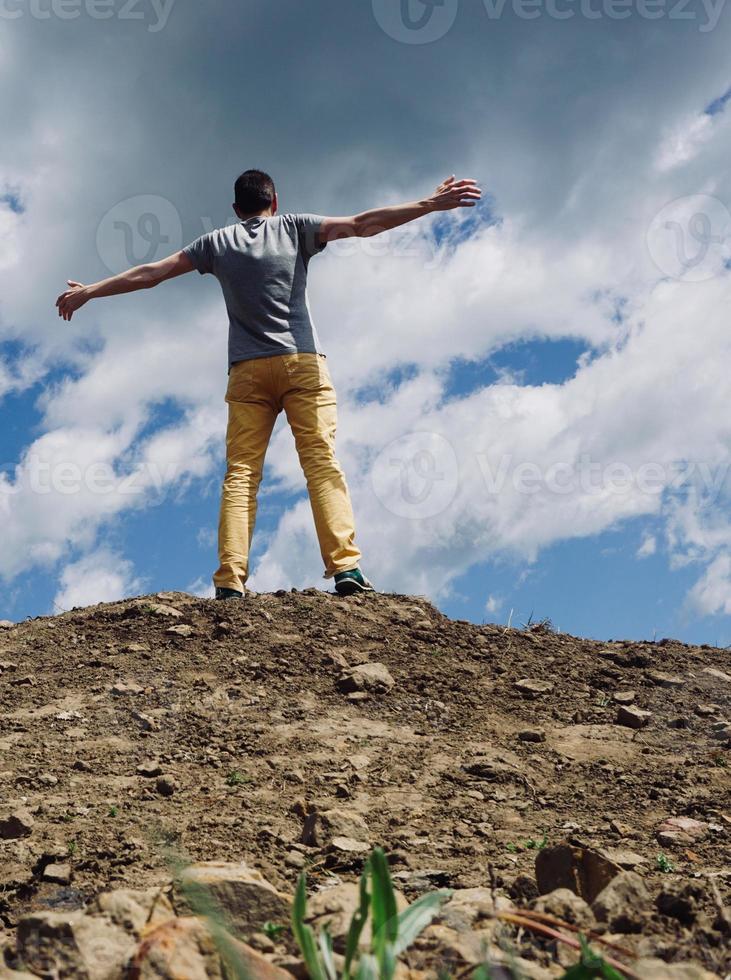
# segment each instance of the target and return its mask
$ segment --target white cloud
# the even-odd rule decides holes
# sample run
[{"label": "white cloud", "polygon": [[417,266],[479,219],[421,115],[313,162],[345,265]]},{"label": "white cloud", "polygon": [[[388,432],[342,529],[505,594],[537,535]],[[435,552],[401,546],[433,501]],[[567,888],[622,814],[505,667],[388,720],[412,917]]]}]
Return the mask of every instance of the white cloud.
[{"label": "white cloud", "polygon": [[133,564],[117,554],[103,547],[66,566],[62,571],[60,577],[60,587],[54,599],[54,611],[62,611],[103,602],[109,602],[125,598],[140,593],[143,581],[135,576]]},{"label": "white cloud", "polygon": [[655,555],[657,548],[657,541],[655,536],[651,534],[646,534],[636,552],[636,557],[641,559]]},{"label": "white cloud", "polygon": [[725,553],[717,556],[710,564],[691,590],[688,597],[689,605],[697,611],[704,615],[731,614],[731,555]]}]

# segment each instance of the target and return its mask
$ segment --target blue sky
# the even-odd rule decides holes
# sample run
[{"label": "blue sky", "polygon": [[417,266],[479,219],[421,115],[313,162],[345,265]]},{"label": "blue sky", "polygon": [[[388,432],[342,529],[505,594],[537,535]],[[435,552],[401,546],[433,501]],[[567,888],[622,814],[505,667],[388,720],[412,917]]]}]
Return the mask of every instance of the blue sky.
[{"label": "blue sky", "polygon": [[[452,0],[436,6],[417,0],[322,0],[306,7],[294,0],[223,2],[210,9],[176,0],[114,3],[104,20],[83,0],[72,18],[50,0],[44,5],[16,4],[17,17],[0,16],[0,77],[5,138],[0,155],[0,577],[0,617],[13,619],[164,588],[209,592],[223,457],[226,316],[215,280],[192,275],[145,293],[89,304],[67,325],[56,319],[52,304],[68,278],[92,282],[145,258],[159,258],[229,220],[233,178],[248,165],[266,167],[277,180],[284,210],[337,214],[422,197],[451,172],[480,179],[487,197],[475,212],[428,219],[378,241],[331,246],[311,264],[311,302],[340,398],[339,453],[352,489],[365,570],[383,590],[423,594],[456,618],[517,624],[546,617],[571,634],[731,644],[731,525],[728,518],[731,429],[728,382],[731,227],[729,17],[724,0],[699,2],[648,20],[641,0],[617,12],[608,0],[532,7]],[[291,435],[278,423],[268,457],[254,546],[252,588],[326,586]],[[426,477],[414,462],[426,454],[431,463]]]}]

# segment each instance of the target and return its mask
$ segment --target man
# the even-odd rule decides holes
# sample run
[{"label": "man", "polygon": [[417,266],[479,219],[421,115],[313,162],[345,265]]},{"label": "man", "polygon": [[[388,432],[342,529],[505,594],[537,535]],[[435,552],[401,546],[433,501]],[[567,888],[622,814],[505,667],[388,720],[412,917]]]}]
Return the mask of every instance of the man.
[{"label": "man", "polygon": [[434,212],[474,206],[482,195],[474,180],[448,177],[428,199],[365,212],[349,217],[327,217],[311,214],[278,214],[278,198],[272,178],[260,170],[247,170],[236,180],[234,211],[240,222],[203,235],[184,249],[159,262],[143,265],[90,286],[71,281],[56,302],[60,316],[66,321],[89,300],[149,288],[193,270],[214,275],[220,281],[229,316],[226,456],[227,470],[223,485],[219,524],[219,568],[213,577],[216,599],[243,599],[249,571],[249,554],[256,513],[256,499],[266,450],[277,415],[284,410],[294,435],[296,447],[305,476],[325,571],[324,578],[334,578],[336,591],[342,595],[375,591],[359,567],[361,555],[355,543],[354,519],[345,476],[335,456],[336,396],[307,301],[307,272],[309,261],[332,241],[347,237],[370,237]]}]

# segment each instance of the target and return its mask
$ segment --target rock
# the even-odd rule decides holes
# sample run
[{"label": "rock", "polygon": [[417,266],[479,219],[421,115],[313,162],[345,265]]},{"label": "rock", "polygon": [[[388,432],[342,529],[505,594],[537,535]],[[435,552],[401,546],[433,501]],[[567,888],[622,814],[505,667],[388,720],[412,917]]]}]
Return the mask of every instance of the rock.
[{"label": "rock", "polygon": [[722,741],[727,741],[731,740],[731,722],[725,721],[719,721],[712,724],[709,733],[712,739]]},{"label": "rock", "polygon": [[696,918],[699,903],[705,896],[702,888],[696,882],[671,882],[656,896],[656,907],[660,913],[675,919],[687,926],[692,925]]},{"label": "rock", "polygon": [[617,724],[634,729],[640,729],[648,724],[652,717],[652,712],[631,706],[620,705],[617,715]]},{"label": "rock", "polygon": [[57,785],[59,781],[57,777],[51,774],[47,773],[43,773],[37,778],[37,783],[42,786],[52,787]]},{"label": "rock", "polygon": [[329,843],[329,850],[350,854],[366,854],[370,849],[370,845],[366,842],[343,836],[334,836]]},{"label": "rock", "polygon": [[663,960],[651,958],[644,958],[635,962],[632,967],[633,971],[644,980],[718,980],[717,975],[709,972],[699,965],[691,963],[677,963],[669,964]]},{"label": "rock", "polygon": [[0,673],[8,672],[8,673],[17,671],[18,667],[17,663],[6,661],[0,661]]},{"label": "rock", "polygon": [[148,760],[136,766],[136,774],[144,778],[154,778],[162,775],[163,770],[159,762],[155,760]]},{"label": "rock", "polygon": [[70,864],[53,863],[46,866],[42,874],[43,880],[63,885],[70,884],[72,876],[72,870]]},{"label": "rock", "polygon": [[642,930],[651,902],[650,895],[643,880],[635,871],[622,871],[605,887],[592,903],[592,910],[598,922],[606,924],[612,932],[625,933],[636,933]]},{"label": "rock", "polygon": [[567,888],[587,901],[591,903],[613,878],[622,871],[619,865],[612,862],[593,849],[567,843],[556,846],[544,848],[538,852],[535,863],[536,877],[540,894],[547,894],[559,888]]},{"label": "rock", "polygon": [[36,686],[36,680],[34,675],[26,675],[12,680],[11,683],[14,686]]},{"label": "rock", "polygon": [[159,794],[164,797],[172,797],[178,788],[177,780],[170,776],[161,776],[156,783],[156,789]]},{"label": "rock", "polygon": [[165,891],[159,887],[146,890],[117,889],[98,895],[91,907],[93,912],[104,914],[116,925],[135,936],[139,936],[145,928],[154,928],[162,922],[174,917],[174,911]]},{"label": "rock", "polygon": [[633,703],[636,696],[636,692],[627,690],[629,691],[618,691],[614,693],[613,700],[620,705],[629,705]]},{"label": "rock", "polygon": [[[337,952],[344,953],[346,936],[353,915],[359,906],[359,885],[355,882],[345,882],[315,893],[308,899],[307,912],[307,921],[317,932],[326,925],[331,935]],[[369,947],[371,935],[371,921],[369,916],[359,942],[362,949]],[[399,913],[409,906],[401,891],[395,890],[397,909]]]},{"label": "rock", "polygon": [[345,693],[358,692],[382,693],[391,689],[396,683],[385,665],[378,662],[369,662],[352,667],[343,672],[338,681],[338,689]]},{"label": "rock", "polygon": [[306,814],[301,841],[308,846],[322,847],[336,837],[353,839],[357,841],[368,841],[370,837],[370,831],[364,819],[358,812],[335,808],[323,811],[314,810]]},{"label": "rock", "polygon": [[16,625],[12,621],[6,620],[0,620],[0,630],[6,630],[11,629]]},{"label": "rock", "polygon": [[290,913],[290,899],[276,890],[259,872],[243,863],[205,862],[192,865],[183,871],[176,886],[176,895],[191,905],[201,892],[218,907],[229,921],[234,932],[241,935],[261,929],[265,922],[288,922]]},{"label": "rock", "polygon": [[174,607],[163,603],[147,603],[145,607],[146,611],[153,615],[163,617],[180,618],[184,615],[181,611]]},{"label": "rock", "polygon": [[439,921],[449,927],[459,932],[463,932],[472,928],[477,921],[490,918],[497,911],[507,911],[513,908],[513,904],[503,896],[498,896],[494,900],[491,890],[485,887],[455,889],[442,906],[439,915]]},{"label": "rock", "polygon": [[304,854],[299,851],[293,850],[285,854],[284,862],[286,866],[298,870],[302,870],[306,864],[306,859]]},{"label": "rock", "polygon": [[694,713],[700,717],[711,717],[721,711],[721,706],[714,704],[700,704],[695,706]]},{"label": "rock", "polygon": [[660,671],[649,671],[646,676],[656,685],[668,688],[679,688],[685,686],[685,681],[679,676]]},{"label": "rock", "polygon": [[668,818],[657,829],[658,840],[660,834],[675,834],[679,833],[685,835],[688,839],[696,841],[701,840],[707,836],[709,826],[707,823],[687,817],[680,816]]},{"label": "rock", "polygon": [[87,916],[82,911],[68,912],[39,912],[24,916],[19,921],[17,931],[17,957],[22,967],[40,976],[86,980],[106,980],[123,975],[124,969],[134,950],[134,942],[126,933],[104,918]]},{"label": "rock", "polygon": [[219,951],[213,938],[201,919],[191,916],[170,919],[158,926],[144,937],[136,951],[128,972],[129,980],[175,980],[183,977],[187,980],[223,980],[224,974]]},{"label": "rock", "polygon": [[703,668],[702,673],[722,682],[731,684],[731,675],[724,672],[719,669],[713,668]]},{"label": "rock", "polygon": [[191,626],[184,624],[177,624],[168,628],[165,632],[168,634],[172,634],[184,637],[190,637],[193,633],[193,629]]},{"label": "rock", "polygon": [[87,762],[83,760],[76,760],[74,763],[72,768],[76,771],[82,772],[89,773],[93,772],[93,767]]},{"label": "rock", "polygon": [[568,888],[559,888],[546,895],[541,896],[531,903],[531,908],[535,911],[552,916],[577,927],[583,930],[594,926],[594,916],[590,907],[585,900]]},{"label": "rock", "polygon": [[527,696],[536,697],[551,692],[554,687],[553,683],[545,680],[529,678],[524,678],[515,682],[515,686],[519,691]]},{"label": "rock", "polygon": [[0,818],[0,839],[7,840],[19,839],[28,836],[32,833],[35,821],[29,812],[23,808],[17,808],[6,816]]},{"label": "rock", "polygon": [[611,862],[617,865],[623,870],[633,870],[640,865],[647,863],[647,859],[640,855],[626,848],[618,847],[606,847],[600,849],[599,853]]},{"label": "rock", "polygon": [[141,686],[133,682],[128,683],[118,682],[111,687],[110,693],[115,696],[124,696],[129,695],[136,696],[144,693],[144,688]]},{"label": "rock", "polygon": [[160,727],[158,722],[150,716],[140,711],[134,710],[131,714],[132,719],[139,725],[142,730],[147,732],[159,730]]},{"label": "rock", "polygon": [[546,738],[545,730],[538,728],[534,728],[532,729],[524,729],[518,733],[518,738],[520,741],[537,743],[545,742]]}]

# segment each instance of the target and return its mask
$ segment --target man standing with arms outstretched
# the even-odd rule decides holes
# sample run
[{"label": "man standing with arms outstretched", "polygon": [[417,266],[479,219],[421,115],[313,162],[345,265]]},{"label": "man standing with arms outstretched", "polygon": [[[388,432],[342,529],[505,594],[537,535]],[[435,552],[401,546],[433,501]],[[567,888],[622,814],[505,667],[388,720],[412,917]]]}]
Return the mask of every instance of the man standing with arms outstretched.
[{"label": "man standing with arms outstretched", "polygon": [[328,217],[312,214],[278,214],[278,198],[272,178],[260,170],[247,170],[236,180],[234,209],[239,222],[203,235],[184,249],[158,262],[143,265],[89,286],[72,281],[56,302],[60,316],[67,320],[89,300],[144,289],[192,271],[212,274],[220,281],[229,317],[226,456],[227,470],[223,485],[219,525],[219,567],[214,576],[216,599],[243,599],[256,512],[256,497],[261,478],[265,454],[277,415],[284,410],[294,435],[296,447],[305,476],[327,579],[334,578],[336,591],[341,595],[375,591],[359,567],[361,555],[355,543],[354,518],[345,476],[335,456],[336,397],[307,299],[307,272],[310,259],[324,249],[328,242],[347,237],[370,237],[434,212],[474,206],[482,195],[474,180],[446,179],[428,199],[342,217]]}]

